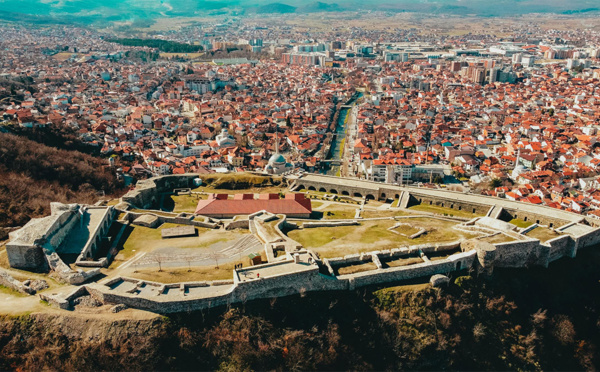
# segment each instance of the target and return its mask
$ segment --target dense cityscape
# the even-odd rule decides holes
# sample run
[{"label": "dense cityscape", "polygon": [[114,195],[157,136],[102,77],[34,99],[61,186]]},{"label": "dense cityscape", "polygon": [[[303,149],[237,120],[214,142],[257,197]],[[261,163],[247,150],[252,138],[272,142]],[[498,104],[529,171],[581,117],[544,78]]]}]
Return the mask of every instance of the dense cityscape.
[{"label": "dense cityscape", "polygon": [[600,250],[600,11],[584,2],[501,0],[489,5],[474,0],[398,1],[289,3],[133,0],[94,2],[0,0],[0,370],[221,370],[597,370],[600,365]]},{"label": "dense cityscape", "polygon": [[[599,121],[598,96],[600,33],[586,30],[557,31],[530,24],[501,38],[485,34],[440,37],[415,30],[372,31],[354,27],[349,33],[338,30],[302,34],[284,26],[257,27],[240,20],[189,27],[154,37],[171,41],[201,45],[204,51],[196,56],[183,53],[169,55],[148,47],[129,47],[106,41],[107,35],[93,31],[67,27],[32,29],[4,26],[1,35],[0,77],[25,82],[25,86],[15,85],[1,87],[0,114],[5,123],[17,123],[23,127],[68,126],[77,130],[82,139],[101,148],[102,154],[125,161],[119,169],[123,176],[141,178],[157,175],[197,172],[260,171],[274,173],[301,171],[334,174],[396,184],[418,183],[427,187],[461,185],[475,192],[599,216],[600,196],[598,177],[600,153],[596,144]],[[360,104],[339,123],[333,117],[355,93],[360,93]],[[275,169],[269,160],[277,145],[288,166]],[[211,53],[224,52],[248,56],[205,59]]]}]

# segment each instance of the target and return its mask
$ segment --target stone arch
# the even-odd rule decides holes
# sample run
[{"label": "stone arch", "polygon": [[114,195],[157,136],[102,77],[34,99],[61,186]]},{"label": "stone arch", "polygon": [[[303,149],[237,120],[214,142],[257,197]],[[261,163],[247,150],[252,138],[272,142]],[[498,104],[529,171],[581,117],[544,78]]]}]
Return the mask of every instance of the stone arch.
[{"label": "stone arch", "polygon": [[299,185],[297,189],[300,190],[306,190],[306,187],[303,185]]},{"label": "stone arch", "polygon": [[362,198],[362,194],[358,192],[356,192],[352,195],[355,197],[357,197]]},{"label": "stone arch", "polygon": [[371,194],[367,194],[366,197],[367,200],[373,200],[376,198]]},{"label": "stone arch", "polygon": [[476,213],[476,208],[473,208],[472,211],[472,213]]},{"label": "stone arch", "polygon": [[444,207],[444,203],[442,201],[441,206],[442,207]]},{"label": "stone arch", "polygon": [[527,222],[528,218],[526,215],[523,219],[523,221]]},{"label": "stone arch", "polygon": [[454,204],[451,204],[450,207],[452,209],[454,209]]},{"label": "stone arch", "polygon": [[381,193],[381,199],[386,199],[386,194],[385,193]]},{"label": "stone arch", "polygon": [[458,208],[459,212],[460,211],[462,210],[462,206],[459,205]]},{"label": "stone arch", "polygon": [[399,194],[395,194],[395,199],[399,199],[400,195]]},{"label": "stone arch", "polygon": [[329,192],[334,194],[338,194],[338,191],[335,189],[331,189]]},{"label": "stone arch", "polygon": [[554,224],[553,223],[549,223],[549,228],[553,228]]},{"label": "stone arch", "polygon": [[324,187],[320,187],[322,188],[319,188],[319,192],[327,192],[327,191]]},{"label": "stone arch", "polygon": [[434,202],[430,200],[429,203],[429,205],[432,205],[433,203]]},{"label": "stone arch", "polygon": [[308,189],[310,191],[316,191],[316,188],[313,186],[309,186]]},{"label": "stone arch", "polygon": [[350,195],[348,191],[343,190],[341,193],[343,196],[348,196]]}]

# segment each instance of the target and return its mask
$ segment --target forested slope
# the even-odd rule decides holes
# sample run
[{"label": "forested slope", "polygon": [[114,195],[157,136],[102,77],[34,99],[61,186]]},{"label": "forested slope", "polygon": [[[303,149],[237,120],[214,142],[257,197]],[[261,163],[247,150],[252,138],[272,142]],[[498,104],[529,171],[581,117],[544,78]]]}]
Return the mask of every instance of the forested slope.
[{"label": "forested slope", "polygon": [[[98,191],[103,190],[107,194],[112,193],[121,186],[112,171],[106,167],[107,161],[73,149],[84,147],[70,139],[54,132],[45,133],[24,133],[20,135],[9,133],[0,133],[0,227],[21,226],[32,218],[49,214],[51,201],[93,203],[98,197]],[[55,142],[59,143],[62,148],[50,146]],[[24,136],[39,137],[37,141]]]},{"label": "forested slope", "polygon": [[230,371],[253,370],[595,370],[599,369],[600,321],[598,310],[600,295],[599,251],[589,250],[576,259],[563,259],[550,265],[550,269],[540,268],[497,271],[491,280],[467,275],[457,277],[449,288],[409,291],[401,288],[381,289],[364,289],[353,292],[327,293],[311,293],[301,296],[250,302],[228,309],[222,308],[149,320],[114,320],[84,315],[75,316],[68,312],[0,319],[0,369],[43,370],[219,370]]}]

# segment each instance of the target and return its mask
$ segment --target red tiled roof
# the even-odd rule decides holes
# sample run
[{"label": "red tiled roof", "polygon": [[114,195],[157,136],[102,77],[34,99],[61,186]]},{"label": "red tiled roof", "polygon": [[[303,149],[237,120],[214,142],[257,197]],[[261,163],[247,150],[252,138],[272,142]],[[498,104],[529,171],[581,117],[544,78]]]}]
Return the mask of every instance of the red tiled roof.
[{"label": "red tiled roof", "polygon": [[227,195],[219,195],[211,194],[207,200],[200,200],[197,206],[195,213],[200,215],[209,216],[224,216],[247,215],[263,210],[274,214],[295,215],[305,215],[307,218],[312,212],[311,200],[306,198],[304,194],[288,194],[281,200],[277,194],[263,194],[259,195],[259,199],[249,199],[248,196],[241,197],[239,196],[233,199],[226,199]]}]

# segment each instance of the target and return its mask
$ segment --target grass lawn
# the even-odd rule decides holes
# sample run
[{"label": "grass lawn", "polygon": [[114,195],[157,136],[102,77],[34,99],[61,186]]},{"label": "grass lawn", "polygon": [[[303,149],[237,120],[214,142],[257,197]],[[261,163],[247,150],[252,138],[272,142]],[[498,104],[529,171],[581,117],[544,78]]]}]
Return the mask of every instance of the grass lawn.
[{"label": "grass lawn", "polygon": [[562,235],[562,234],[556,232],[550,229],[541,227],[536,227],[536,228],[526,234],[526,236],[533,238],[538,239],[542,242],[544,242],[553,239]]},{"label": "grass lawn", "polygon": [[29,296],[20,292],[4,286],[2,285],[0,285],[0,293],[5,294],[12,295],[16,297],[27,297]]},{"label": "grass lawn", "polygon": [[425,262],[419,257],[406,257],[404,258],[398,258],[391,260],[382,261],[382,264],[384,268],[389,267],[398,267],[416,264]]},{"label": "grass lawn", "polygon": [[411,215],[411,213],[405,211],[399,210],[376,210],[364,209],[361,215],[364,218],[372,218],[391,217]]},{"label": "grass lawn", "polygon": [[377,269],[377,266],[372,262],[366,262],[366,263],[347,266],[334,267],[335,272],[336,271],[337,275],[346,275],[351,274],[368,271],[375,270]]},{"label": "grass lawn", "polygon": [[323,219],[354,219],[356,212],[357,208],[350,207],[346,208],[342,206],[332,206],[335,208],[326,208],[323,212]]},{"label": "grass lawn", "polygon": [[457,231],[451,228],[457,223],[427,218],[416,218],[406,222],[415,227],[428,228],[429,232],[413,240],[387,230],[398,222],[391,220],[364,221],[359,225],[335,227],[325,227],[293,230],[288,233],[289,237],[297,241],[305,247],[319,253],[323,258],[340,257],[345,255],[384,249],[398,248],[403,246],[427,243],[433,243],[454,241],[462,238],[469,239],[477,236]]},{"label": "grass lawn", "polygon": [[512,219],[512,220],[508,222],[520,228],[526,228],[534,224],[530,221],[525,221],[521,219]]},{"label": "grass lawn", "polygon": [[145,269],[127,274],[127,276],[139,279],[163,283],[168,284],[172,283],[196,281],[203,281],[222,280],[233,279],[233,273],[234,265],[241,262],[231,262],[233,263],[221,264],[220,263],[218,269],[214,266],[183,268],[165,268],[162,272],[158,272],[158,268],[154,269]]},{"label": "grass lawn", "polygon": [[166,196],[163,203],[163,207],[168,210],[172,210],[174,213],[178,213],[185,212],[191,213],[195,212],[197,206],[200,199],[204,199],[206,199],[206,195],[202,198],[201,195],[195,194],[190,195],[172,195]]},{"label": "grass lawn", "polygon": [[479,240],[493,244],[500,243],[510,242],[515,240],[515,239],[509,236],[502,233],[489,237],[487,237],[479,239]]},{"label": "grass lawn", "polygon": [[176,227],[181,225],[166,223],[155,229],[140,226],[130,225],[126,230],[122,239],[125,241],[122,248],[115,258],[115,261],[125,261],[140,252],[149,251],[163,247],[170,247],[175,246],[179,248],[199,248],[206,245],[207,246],[223,240],[217,240],[225,237],[216,238],[212,236],[204,238],[211,229],[196,227],[199,236],[180,238],[162,239],[162,229]]},{"label": "grass lawn", "polygon": [[212,174],[200,175],[204,185],[192,190],[198,192],[236,194],[243,193],[287,193],[286,185],[282,184],[282,177],[274,176],[263,176],[240,172],[241,173]]},{"label": "grass lawn", "polygon": [[323,202],[315,201],[311,201],[312,208],[313,210],[319,207],[324,204]]},{"label": "grass lawn", "polygon": [[468,218],[473,218],[481,215],[482,214],[473,213],[466,211],[444,207],[433,205],[420,204],[407,208],[413,211],[417,211],[426,212],[457,217]]}]

